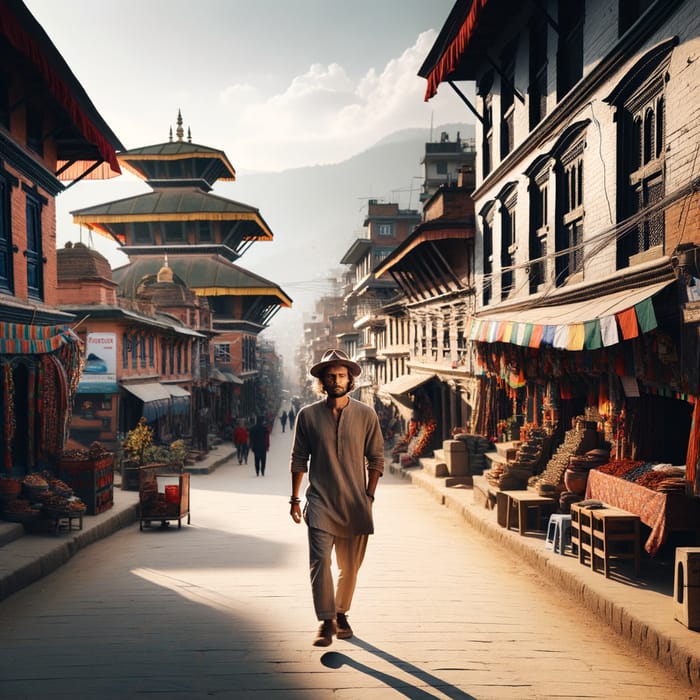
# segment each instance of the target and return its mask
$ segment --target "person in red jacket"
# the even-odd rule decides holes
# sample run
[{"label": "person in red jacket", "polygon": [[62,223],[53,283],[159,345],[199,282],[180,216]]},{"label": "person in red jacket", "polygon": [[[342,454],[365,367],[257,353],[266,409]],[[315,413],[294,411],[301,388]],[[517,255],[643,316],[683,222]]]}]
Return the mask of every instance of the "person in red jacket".
[{"label": "person in red jacket", "polygon": [[238,464],[247,463],[248,455],[248,446],[249,436],[248,431],[243,421],[239,421],[239,422],[233,433],[233,441],[235,448],[236,446],[237,454]]}]

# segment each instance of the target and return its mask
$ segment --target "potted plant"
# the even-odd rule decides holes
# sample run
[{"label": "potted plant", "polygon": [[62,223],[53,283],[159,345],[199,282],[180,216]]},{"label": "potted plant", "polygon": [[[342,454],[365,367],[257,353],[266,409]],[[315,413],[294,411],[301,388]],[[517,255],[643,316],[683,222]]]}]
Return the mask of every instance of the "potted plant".
[{"label": "potted plant", "polygon": [[139,468],[150,462],[153,454],[153,431],[147,423],[145,418],[141,417],[135,427],[128,432],[122,446],[123,453],[122,468],[122,490],[139,490]]}]

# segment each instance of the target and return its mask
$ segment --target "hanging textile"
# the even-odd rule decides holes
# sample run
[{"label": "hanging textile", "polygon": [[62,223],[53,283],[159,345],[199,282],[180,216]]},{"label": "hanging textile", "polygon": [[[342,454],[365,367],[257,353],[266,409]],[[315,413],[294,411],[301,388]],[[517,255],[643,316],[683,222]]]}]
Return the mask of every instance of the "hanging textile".
[{"label": "hanging textile", "polygon": [[9,473],[14,467],[12,445],[18,438],[15,412],[16,400],[13,374],[17,361],[28,362],[27,411],[26,440],[31,449],[28,464],[22,465],[26,469],[48,465],[58,459],[67,439],[73,399],[79,380],[83,361],[82,342],[70,328],[58,326],[37,326],[4,322],[0,322],[0,342],[1,372],[4,413],[4,468]]},{"label": "hanging textile", "polygon": [[626,289],[585,300],[557,305],[539,306],[509,310],[496,307],[480,311],[483,317],[467,319],[468,338],[475,341],[502,342],[537,349],[544,345],[572,351],[597,349],[602,346],[612,346],[623,340],[630,340],[657,328],[657,321],[652,298],[675,281],[667,279],[635,289]]}]

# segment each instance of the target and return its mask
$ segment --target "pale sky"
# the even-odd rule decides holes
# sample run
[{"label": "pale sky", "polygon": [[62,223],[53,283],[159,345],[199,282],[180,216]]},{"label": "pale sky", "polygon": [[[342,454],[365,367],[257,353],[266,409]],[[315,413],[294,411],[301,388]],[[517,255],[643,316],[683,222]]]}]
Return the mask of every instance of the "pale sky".
[{"label": "pale sky", "polygon": [[127,149],[166,141],[179,108],[195,142],[224,150],[238,172],[255,170],[270,171],[342,161],[401,128],[464,121],[465,107],[451,90],[445,88],[429,103],[422,102],[426,81],[416,75],[455,0],[168,0],[25,0],[89,95],[102,116]]},{"label": "pale sky", "polygon": [[[451,89],[444,87],[428,104],[423,101],[426,81],[416,75],[453,6],[454,0],[141,0],[24,0],[79,80],[105,121],[127,149],[165,142],[180,110],[194,142],[223,150],[238,173],[238,186],[245,181],[245,173],[282,171],[292,168],[341,162],[370,147],[388,135],[406,128],[471,122],[467,109]],[[302,309],[311,307],[317,278],[327,276],[311,259],[287,265],[283,273],[259,260],[271,251],[253,250],[241,259],[242,266],[275,281],[294,298],[294,310],[280,312],[269,329],[293,359]],[[72,223],[70,211],[149,191],[136,177],[128,174],[108,181],[79,183],[57,197],[57,246],[62,247],[67,240],[83,240],[84,232]],[[283,211],[274,216],[269,201],[248,201],[238,187],[234,198],[260,208],[275,234],[274,246],[297,235]],[[87,242],[108,257],[113,267],[128,262],[112,242],[91,234]],[[363,219],[359,207],[356,221],[348,224],[347,237]],[[416,173],[410,172],[395,186],[404,188]]]}]

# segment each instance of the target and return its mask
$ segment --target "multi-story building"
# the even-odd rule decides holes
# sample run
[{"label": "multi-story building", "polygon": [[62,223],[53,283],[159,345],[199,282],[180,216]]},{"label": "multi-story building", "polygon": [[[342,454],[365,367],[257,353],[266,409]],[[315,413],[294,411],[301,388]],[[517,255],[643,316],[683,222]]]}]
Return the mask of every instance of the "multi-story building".
[{"label": "multi-story building", "polygon": [[[443,84],[451,84],[478,116],[476,185],[475,310],[469,316],[469,339],[475,341],[483,384],[475,427],[483,434],[494,435],[496,421],[511,413],[530,423],[542,423],[543,409],[563,427],[584,410],[597,416],[610,436],[624,436],[626,455],[684,464],[694,406],[687,398],[698,395],[696,282],[698,278],[700,103],[697,98],[700,81],[700,16],[691,0],[585,0],[552,0],[531,4],[505,0],[458,0],[419,73],[427,79],[426,100]],[[472,104],[457,84],[466,81],[476,86],[476,104]]]},{"label": "multi-story building", "polygon": [[56,221],[55,199],[65,188],[85,178],[106,178],[121,173],[115,153],[121,146],[46,33],[20,0],[5,0],[0,3],[0,299],[0,424],[0,462],[5,473],[21,476],[31,471],[55,467],[64,447],[82,359],[81,344],[69,326],[75,318],[57,308]]},{"label": "multi-story building", "polygon": [[352,287],[344,298],[348,315],[354,319],[353,328],[358,333],[356,352],[352,354],[363,370],[358,388],[360,399],[369,404],[373,403],[377,385],[385,377],[384,362],[377,357],[377,337],[383,333],[387,320],[381,308],[397,293],[398,288],[392,279],[379,279],[373,271],[411,232],[420,221],[418,210],[402,209],[395,203],[383,203],[376,200],[369,200],[367,214],[364,221],[365,235],[356,239],[342,257],[340,262],[349,266],[352,273]]},{"label": "multi-story building", "polygon": [[401,374],[387,374],[386,383],[380,386],[380,394],[390,396],[404,417],[420,405],[423,420],[434,420],[436,424],[433,440],[436,446],[451,435],[454,429],[470,424],[475,401],[474,369],[467,346],[467,317],[474,307],[474,210],[470,194],[474,185],[473,167],[466,163],[455,184],[441,186],[424,205],[423,220],[409,236],[373,270],[378,278],[391,276],[402,291],[401,299],[386,308],[388,330],[383,339],[386,345],[382,353],[388,363],[408,355]]},{"label": "multi-story building", "polygon": [[439,187],[446,184],[455,184],[460,174],[465,167],[474,167],[474,139],[463,139],[458,130],[454,141],[450,140],[448,132],[442,131],[439,141],[430,141],[425,144],[425,153],[421,161],[424,168],[424,178],[420,198],[421,204],[433,196]]}]

